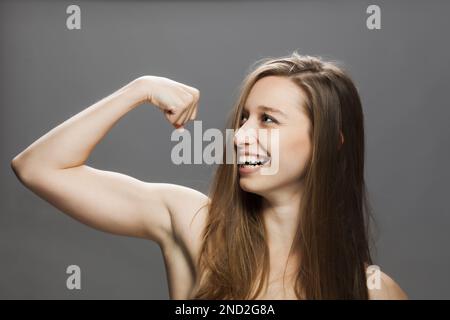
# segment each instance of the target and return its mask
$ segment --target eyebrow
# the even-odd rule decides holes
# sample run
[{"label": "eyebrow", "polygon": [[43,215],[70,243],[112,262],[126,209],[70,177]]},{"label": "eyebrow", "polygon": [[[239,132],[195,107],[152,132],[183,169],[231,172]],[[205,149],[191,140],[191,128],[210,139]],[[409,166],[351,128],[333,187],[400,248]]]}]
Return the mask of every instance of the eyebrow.
[{"label": "eyebrow", "polygon": [[[288,116],[281,110],[277,108],[272,107],[264,105],[260,105],[256,107],[257,109],[265,111],[279,114],[287,118]],[[244,111],[248,112],[247,108],[248,107],[244,106]]]}]

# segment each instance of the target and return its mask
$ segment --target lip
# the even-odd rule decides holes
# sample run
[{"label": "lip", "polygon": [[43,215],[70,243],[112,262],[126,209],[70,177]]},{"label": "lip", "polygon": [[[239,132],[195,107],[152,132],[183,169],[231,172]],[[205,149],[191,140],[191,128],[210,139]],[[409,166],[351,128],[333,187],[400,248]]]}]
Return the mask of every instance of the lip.
[{"label": "lip", "polygon": [[245,152],[246,153],[240,153],[241,156],[247,156],[262,157],[267,157],[267,155],[258,154]]},{"label": "lip", "polygon": [[256,154],[250,153],[247,153],[243,154],[239,154],[238,157],[238,162],[247,161],[249,160],[247,159],[251,159],[266,160],[270,160],[270,158],[268,155]]}]

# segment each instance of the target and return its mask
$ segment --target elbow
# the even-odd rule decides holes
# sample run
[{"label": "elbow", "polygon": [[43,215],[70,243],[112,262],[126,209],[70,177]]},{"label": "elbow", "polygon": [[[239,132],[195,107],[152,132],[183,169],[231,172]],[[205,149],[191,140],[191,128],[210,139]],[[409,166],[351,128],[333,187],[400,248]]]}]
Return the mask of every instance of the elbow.
[{"label": "elbow", "polygon": [[10,164],[12,170],[16,176],[19,180],[21,182],[26,185],[30,180],[32,175],[33,169],[32,169],[30,164],[26,163],[25,158],[23,154],[19,154],[12,159]]},{"label": "elbow", "polygon": [[16,175],[17,176],[19,175],[20,159],[20,154],[19,154],[12,159],[10,164],[11,168]]}]

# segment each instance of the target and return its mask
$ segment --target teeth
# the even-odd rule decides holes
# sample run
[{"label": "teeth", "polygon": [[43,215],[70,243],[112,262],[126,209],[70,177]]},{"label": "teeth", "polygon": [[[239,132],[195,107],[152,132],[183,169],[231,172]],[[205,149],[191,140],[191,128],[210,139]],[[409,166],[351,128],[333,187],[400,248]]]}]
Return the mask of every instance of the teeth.
[{"label": "teeth", "polygon": [[271,159],[267,158],[259,158],[261,159],[255,158],[248,158],[246,159],[242,159],[237,163],[242,166],[246,165],[250,165],[254,166],[259,165],[263,165],[269,161]]},{"label": "teeth", "polygon": [[240,158],[241,162],[249,161],[247,162],[255,162],[260,160],[262,160],[255,157],[242,157]]},{"label": "teeth", "polygon": [[246,160],[244,164],[247,165],[260,165],[263,163],[260,161],[253,162],[247,161]]}]

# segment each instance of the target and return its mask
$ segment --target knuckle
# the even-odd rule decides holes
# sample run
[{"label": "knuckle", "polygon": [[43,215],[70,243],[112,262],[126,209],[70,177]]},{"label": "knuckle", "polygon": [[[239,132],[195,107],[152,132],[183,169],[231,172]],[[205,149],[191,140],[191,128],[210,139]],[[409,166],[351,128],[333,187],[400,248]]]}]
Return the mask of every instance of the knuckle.
[{"label": "knuckle", "polygon": [[200,95],[200,91],[198,89],[194,88],[193,89],[193,93],[195,97],[199,97]]}]

